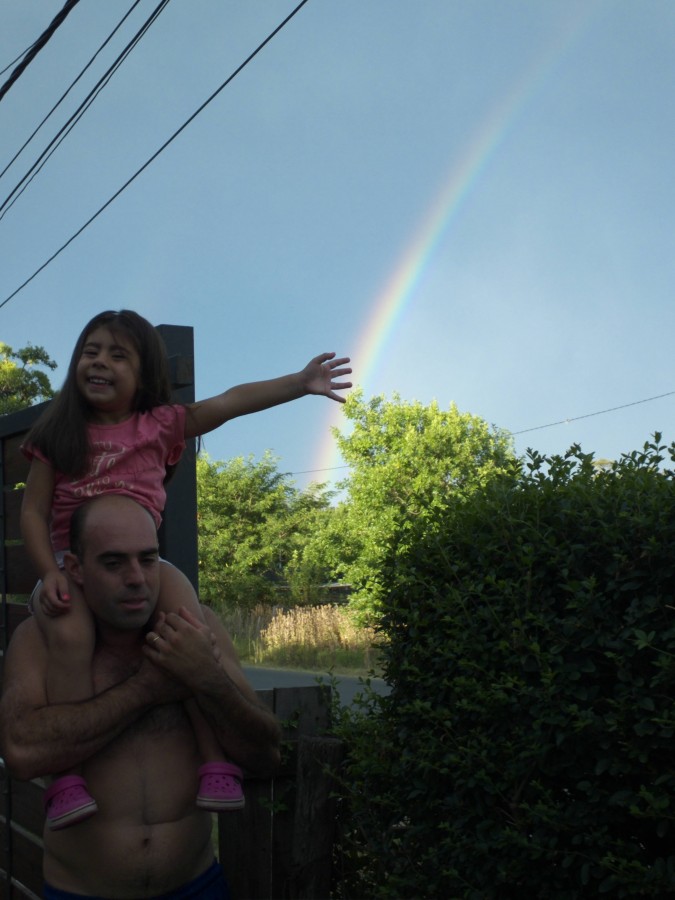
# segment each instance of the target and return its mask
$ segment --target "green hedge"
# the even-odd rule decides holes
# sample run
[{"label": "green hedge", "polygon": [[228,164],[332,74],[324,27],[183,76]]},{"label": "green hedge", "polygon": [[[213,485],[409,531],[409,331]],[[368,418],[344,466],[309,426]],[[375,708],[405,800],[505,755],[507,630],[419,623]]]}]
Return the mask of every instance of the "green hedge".
[{"label": "green hedge", "polygon": [[491,483],[479,496],[447,512],[433,535],[423,533],[389,573],[392,590],[382,627],[389,640],[383,665],[394,692],[387,698],[366,700],[366,715],[343,713],[342,729],[351,747],[345,778],[342,896],[421,898],[565,898],[638,895],[660,897],[675,891],[675,478],[662,466],[664,450],[656,441],[605,470],[574,446],[565,457],[544,458],[532,452],[522,474]]}]

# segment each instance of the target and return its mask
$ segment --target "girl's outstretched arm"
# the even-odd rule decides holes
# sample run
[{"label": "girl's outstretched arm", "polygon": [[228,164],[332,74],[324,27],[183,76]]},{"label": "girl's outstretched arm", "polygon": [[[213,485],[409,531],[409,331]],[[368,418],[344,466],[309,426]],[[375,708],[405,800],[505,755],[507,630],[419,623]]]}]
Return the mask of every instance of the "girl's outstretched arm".
[{"label": "girl's outstretched arm", "polygon": [[335,353],[324,353],[314,358],[300,372],[269,380],[238,385],[217,396],[185,406],[187,410],[185,430],[185,438],[200,436],[218,427],[228,420],[288,402],[310,394],[323,395],[339,402],[344,402],[345,398],[337,392],[352,387],[351,382],[341,382],[337,380],[351,373],[352,369],[346,366],[350,361],[348,357],[335,359]]}]

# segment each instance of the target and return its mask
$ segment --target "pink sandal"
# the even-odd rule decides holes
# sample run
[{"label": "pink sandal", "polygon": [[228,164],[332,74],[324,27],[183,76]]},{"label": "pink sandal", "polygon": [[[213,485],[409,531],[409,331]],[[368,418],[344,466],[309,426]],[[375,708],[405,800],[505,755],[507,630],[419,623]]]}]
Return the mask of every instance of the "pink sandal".
[{"label": "pink sandal", "polygon": [[245,802],[242,788],[243,772],[239,767],[231,763],[214,762],[202,765],[198,771],[200,782],[196,804],[201,808],[216,812],[239,809],[244,808]]},{"label": "pink sandal", "polygon": [[65,776],[55,780],[45,793],[44,802],[48,826],[52,830],[58,830],[77,823],[97,813],[97,806],[95,801],[88,792],[85,780],[78,776]]}]

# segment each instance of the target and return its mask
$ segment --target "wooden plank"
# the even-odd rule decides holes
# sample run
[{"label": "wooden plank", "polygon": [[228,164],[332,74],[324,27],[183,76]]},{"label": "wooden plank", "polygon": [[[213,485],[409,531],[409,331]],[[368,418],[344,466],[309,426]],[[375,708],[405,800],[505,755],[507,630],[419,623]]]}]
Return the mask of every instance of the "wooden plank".
[{"label": "wooden plank", "polygon": [[10,545],[5,548],[5,589],[7,594],[30,595],[37,581],[37,574],[23,545]]},{"label": "wooden plank", "polygon": [[19,623],[30,617],[30,614],[25,603],[15,603],[9,602],[7,606],[9,620],[10,638]]},{"label": "wooden plank", "polygon": [[42,894],[37,894],[26,886],[15,881],[12,886],[11,900],[41,900]]},{"label": "wooden plank", "polygon": [[3,481],[5,486],[10,486],[19,483],[25,483],[30,465],[28,461],[21,451],[20,447],[24,440],[26,435],[25,431],[4,438],[2,446],[4,473]]},{"label": "wooden plank", "polygon": [[299,735],[316,735],[325,733],[330,726],[330,709],[331,687],[326,685],[318,685],[290,688],[274,689],[274,711],[282,724],[283,740],[292,740],[297,739]]},{"label": "wooden plank", "polygon": [[[273,779],[248,779],[245,784],[246,806],[239,814],[239,820],[234,820],[232,812],[219,815],[219,854],[230,884],[233,900],[283,900],[290,897],[298,879],[292,856],[296,814],[298,740],[302,740],[304,729],[314,732],[323,730],[329,719],[329,692],[318,686],[276,689],[270,692],[257,691],[258,697],[272,707],[281,720],[283,731],[283,759],[280,771]],[[310,796],[313,790],[310,785],[306,790]]]},{"label": "wooden plank", "polygon": [[24,493],[23,489],[8,489],[3,492],[4,515],[4,537],[5,541],[13,541],[22,540],[20,529],[20,511]]},{"label": "wooden plank", "polygon": [[44,793],[44,785],[33,782],[23,782],[13,779],[11,783],[12,789],[12,823],[34,835],[41,836],[44,825],[43,797]]},{"label": "wooden plank", "polygon": [[[35,838],[13,829],[12,838],[12,872],[13,882],[19,882],[37,895],[42,896],[43,882],[42,868],[43,864],[43,850],[41,841],[36,842]],[[23,897],[28,896],[24,893],[16,893],[16,896]]]},{"label": "wooden plank", "polygon": [[[7,849],[7,835],[6,812],[6,798],[3,793],[2,802],[2,810],[3,814],[0,818],[0,872],[6,873],[8,860]],[[1,890],[0,892],[0,896],[3,896]]]},{"label": "wooden plank", "polygon": [[[196,440],[187,440],[183,457],[167,487],[167,500],[159,536],[161,554],[180,569],[188,578],[198,594],[197,510],[196,491]],[[195,399],[194,370],[194,332],[191,326],[159,325],[157,330],[166,347],[172,382],[172,402],[182,404],[192,403]]]},{"label": "wooden plank", "polygon": [[291,898],[294,880],[293,853],[293,837],[296,818],[298,742],[300,738],[324,733],[328,727],[330,719],[330,687],[317,685],[308,687],[274,689],[274,710],[282,725],[282,734],[284,762],[280,773],[274,780],[274,811],[272,823],[272,898]]},{"label": "wooden plank", "polygon": [[[37,779],[26,783],[9,777],[4,762],[0,759],[0,782],[3,798],[5,802],[0,813],[0,822],[5,823],[7,802],[11,803],[12,826],[36,836],[40,843],[44,824],[43,797],[46,784],[45,779]],[[7,793],[11,791],[11,801]]]},{"label": "wooden plank", "polygon": [[[11,603],[7,602],[2,613],[6,613],[8,622],[7,637],[7,643],[18,624],[30,615],[25,603]],[[2,683],[2,668],[4,664],[4,654],[2,649],[5,645],[4,641],[5,635],[4,618],[0,618],[0,687]]]},{"label": "wooden plank", "polygon": [[272,809],[274,800],[273,783],[271,779],[248,779],[245,783],[246,804],[243,810],[222,813],[218,816],[219,838],[219,858],[227,877],[233,900],[267,900],[271,897],[270,888],[272,876]]},{"label": "wooden plank", "polygon": [[337,772],[344,755],[344,743],[337,738],[313,737],[300,737],[298,752],[298,769],[292,852],[292,877],[291,896],[296,900],[313,900],[330,896],[332,876],[332,854],[335,835],[337,781],[332,773]]}]

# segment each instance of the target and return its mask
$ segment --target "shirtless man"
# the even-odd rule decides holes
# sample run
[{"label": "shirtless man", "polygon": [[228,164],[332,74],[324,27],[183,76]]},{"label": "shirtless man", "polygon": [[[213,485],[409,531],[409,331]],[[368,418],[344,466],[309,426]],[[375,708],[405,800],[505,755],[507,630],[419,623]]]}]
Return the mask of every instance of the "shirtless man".
[{"label": "shirtless man", "polygon": [[[97,640],[93,669],[96,696],[86,701],[48,706],[46,685],[47,651],[39,629],[32,618],[17,628],[6,657],[0,715],[3,755],[12,775],[25,780],[80,765],[98,805],[98,814],[65,830],[44,830],[45,898],[135,900],[163,895],[214,899],[227,897],[227,887],[211,846],[211,815],[195,806],[198,753],[194,734],[181,701],[193,695],[217,734],[227,756],[255,774],[270,774],[279,763],[279,725],[273,714],[260,704],[241,671],[230,638],[211,610],[204,610],[208,628],[185,612],[162,619],[148,632],[159,589],[158,541],[153,520],[145,510],[127,497],[108,495],[87,503],[73,518],[70,553],[65,562],[69,575],[80,585],[96,620]],[[186,891],[195,882],[195,892]]]}]

